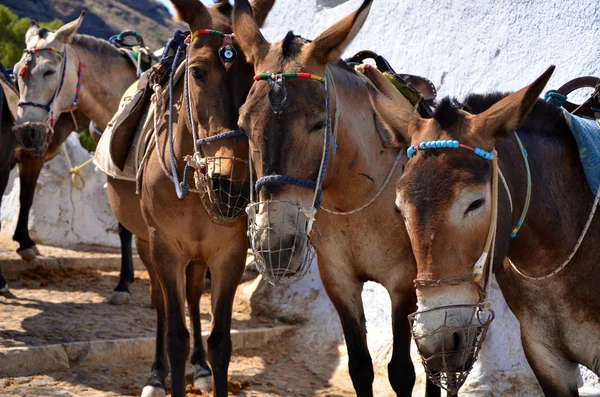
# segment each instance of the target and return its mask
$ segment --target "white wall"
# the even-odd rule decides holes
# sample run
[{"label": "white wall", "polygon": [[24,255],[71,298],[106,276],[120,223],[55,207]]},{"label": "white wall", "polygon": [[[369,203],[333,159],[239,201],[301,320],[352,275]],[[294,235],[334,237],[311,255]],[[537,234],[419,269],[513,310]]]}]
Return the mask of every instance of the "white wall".
[{"label": "white wall", "polygon": [[[63,146],[61,153],[45,164],[38,179],[34,200],[29,219],[29,231],[32,239],[43,244],[65,247],[73,247],[79,245],[95,245],[113,247],[119,247],[118,224],[109,206],[105,189],[106,176],[91,163],[81,170],[86,184],[83,190],[76,189],[71,183],[68,164],[64,152],[68,153],[74,166],[81,164],[91,156],[80,144],[76,134],[71,134]],[[12,172],[6,190],[2,198],[0,236],[11,239],[17,223],[19,209],[19,179],[17,166]]]},{"label": "white wall", "polygon": [[[537,0],[533,1],[495,0],[462,1],[450,0],[432,1],[390,0],[374,0],[370,14],[362,30],[344,55],[349,56],[360,50],[371,49],[386,57],[397,71],[425,76],[433,81],[442,96],[464,97],[468,92],[506,91],[519,89],[531,82],[551,64],[558,66],[547,88],[556,88],[572,78],[584,75],[600,75],[600,3],[596,0]],[[491,292],[496,319],[491,327],[479,361],[463,391],[470,395],[521,396],[542,395],[521,350],[518,324],[495,285]],[[268,292],[270,287],[260,287],[254,300],[273,312],[285,300],[283,312],[290,316],[298,306],[296,314],[301,315],[308,321],[307,331],[299,342],[317,340],[322,345],[327,341],[333,343],[341,338],[341,329],[330,321],[334,313],[315,274],[300,285]],[[269,41],[281,40],[289,29],[311,40],[336,21],[358,8],[362,0],[277,0],[263,31]],[[366,307],[368,339],[373,359],[379,365],[389,361],[391,346],[390,302],[386,292],[375,283],[367,283],[363,295]],[[584,372],[585,385],[595,386],[600,394],[597,379]],[[391,390],[377,384],[378,395],[390,395]],[[386,376],[379,374],[376,383],[387,383]],[[343,368],[344,357],[333,360]],[[415,366],[421,372],[420,363]]]}]

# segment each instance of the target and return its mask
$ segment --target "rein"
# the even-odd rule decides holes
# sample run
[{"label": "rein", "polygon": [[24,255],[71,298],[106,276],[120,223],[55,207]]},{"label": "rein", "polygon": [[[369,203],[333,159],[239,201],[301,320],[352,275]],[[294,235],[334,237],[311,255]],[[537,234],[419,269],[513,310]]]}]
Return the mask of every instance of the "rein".
[{"label": "rein", "polygon": [[[67,46],[62,52],[53,47],[27,48],[22,52],[26,53],[25,65],[19,72],[19,77],[25,77],[29,72],[29,64],[32,62],[34,54],[43,51],[49,51],[54,52],[63,58],[60,80],[56,90],[50,101],[46,104],[29,101],[19,101],[17,105],[21,107],[30,106],[44,109],[48,114],[46,121],[40,123],[38,122],[28,122],[21,124],[15,125],[14,129],[17,130],[24,127],[32,125],[42,125],[47,126],[52,133],[56,121],[52,110],[52,106],[62,89],[66,75],[67,57]],[[79,61],[76,91],[75,96],[71,106],[68,110],[72,110],[76,108],[78,104],[78,99],[80,94],[82,82],[82,72],[84,65]]]}]

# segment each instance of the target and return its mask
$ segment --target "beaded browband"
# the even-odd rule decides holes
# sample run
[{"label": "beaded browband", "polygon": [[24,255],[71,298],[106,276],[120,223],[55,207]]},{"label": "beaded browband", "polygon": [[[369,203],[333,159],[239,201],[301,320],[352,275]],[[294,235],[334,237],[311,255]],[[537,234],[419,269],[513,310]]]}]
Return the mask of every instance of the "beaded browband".
[{"label": "beaded browband", "polygon": [[227,71],[235,61],[237,57],[237,53],[233,44],[234,34],[227,34],[223,32],[211,29],[201,29],[191,33],[191,34],[187,36],[184,43],[190,45],[199,35],[210,35],[224,38],[222,45],[218,50],[218,54]]},{"label": "beaded browband", "polygon": [[477,147],[472,147],[458,142],[453,140],[436,140],[434,141],[430,141],[422,142],[416,145],[410,146],[407,151],[407,154],[410,159],[419,150],[423,151],[428,149],[445,148],[452,149],[457,148],[461,148],[466,149],[472,151],[476,155],[481,157],[487,160],[492,160],[495,156],[490,152]]},{"label": "beaded browband", "polygon": [[315,80],[320,82],[324,84],[325,82],[325,78],[321,76],[309,73],[299,72],[294,72],[290,73],[286,73],[276,74],[264,73],[255,75],[254,78],[255,81],[264,80],[268,80],[272,78],[281,77],[286,79],[293,78],[302,78]]}]

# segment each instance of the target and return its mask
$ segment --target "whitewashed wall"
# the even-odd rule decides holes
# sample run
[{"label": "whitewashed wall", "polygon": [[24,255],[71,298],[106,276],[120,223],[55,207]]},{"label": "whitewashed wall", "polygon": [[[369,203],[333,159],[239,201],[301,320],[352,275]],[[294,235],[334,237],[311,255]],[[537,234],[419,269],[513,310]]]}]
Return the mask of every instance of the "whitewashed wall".
[{"label": "whitewashed wall", "polygon": [[[556,88],[572,78],[584,75],[600,75],[600,3],[596,0],[478,0],[474,1],[438,0],[415,1],[409,0],[374,0],[370,14],[361,32],[344,55],[349,56],[360,50],[371,49],[385,56],[397,71],[425,76],[431,79],[438,88],[440,96],[455,96],[460,98],[470,92],[506,91],[519,89],[531,82],[551,64],[558,66],[547,88]],[[479,361],[463,391],[470,395],[485,396],[538,396],[542,394],[521,350],[518,325],[495,284],[492,296],[496,319],[491,327]],[[304,317],[309,323],[297,342],[301,345],[315,346],[315,354],[328,343],[335,343],[342,338],[340,325],[330,320],[335,314],[313,267],[313,273],[299,284],[285,290],[259,285],[254,297],[255,307],[272,312],[277,309],[285,318]],[[263,30],[266,38],[272,41],[281,40],[289,29],[311,40],[333,23],[358,8],[363,0],[277,0]],[[368,339],[373,359],[379,365],[386,364],[390,357],[391,343],[390,301],[385,291],[375,283],[367,283],[363,295],[366,308]],[[392,395],[385,373],[378,373],[376,384],[377,395]],[[600,393],[596,377],[584,370],[583,375],[588,391],[595,395]],[[339,369],[330,371],[333,378],[343,376],[344,356],[330,359]],[[423,395],[420,388],[414,395]]]},{"label": "whitewashed wall", "polygon": [[[106,176],[91,163],[81,170],[86,184],[83,190],[76,189],[71,183],[68,163],[64,153],[66,151],[69,155],[73,165],[78,165],[89,159],[90,155],[80,144],[76,134],[71,134],[63,146],[61,153],[45,164],[38,179],[35,196],[29,219],[29,229],[32,240],[45,244],[64,247],[74,247],[80,245],[93,245],[113,247],[119,247],[118,224],[109,206],[105,189]],[[19,178],[16,166],[11,175],[6,190],[2,198],[0,236],[11,238],[17,223],[19,208]]]}]

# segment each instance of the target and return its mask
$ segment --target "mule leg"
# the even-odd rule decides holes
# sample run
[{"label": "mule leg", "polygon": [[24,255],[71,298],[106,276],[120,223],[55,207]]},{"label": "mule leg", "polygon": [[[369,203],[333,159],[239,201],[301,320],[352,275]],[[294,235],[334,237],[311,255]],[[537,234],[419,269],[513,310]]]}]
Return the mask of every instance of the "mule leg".
[{"label": "mule leg", "polygon": [[142,392],[142,397],[164,397],[166,388],[166,378],[169,371],[168,363],[166,355],[165,339],[166,327],[166,315],[162,289],[158,279],[158,275],[150,261],[151,259],[148,243],[136,237],[136,245],[140,258],[145,265],[149,273],[151,288],[151,300],[156,311],[157,319],[156,340],[155,355],[150,376]]},{"label": "mule leg", "polygon": [[326,291],[336,310],[340,319],[344,334],[349,358],[349,373],[358,397],[373,397],[373,390],[374,370],[367,344],[366,335],[366,323],[361,295],[363,283],[333,266],[323,263],[319,263],[319,268],[322,281]]},{"label": "mule leg", "polygon": [[194,367],[194,385],[204,393],[212,391],[212,372],[207,362],[207,355],[203,345],[201,325],[200,306],[200,301],[202,294],[205,289],[205,277],[207,270],[207,266],[199,262],[191,262],[186,269],[186,297],[191,320],[193,344],[193,348],[190,361]]},{"label": "mule leg", "polygon": [[[411,340],[410,325],[407,316],[416,310],[416,298],[413,293],[409,296],[405,293],[391,293],[392,309],[393,345],[393,351],[391,359],[388,365],[388,377],[391,385],[397,396],[411,396],[416,378],[414,367],[410,353],[410,344]],[[441,392],[440,388],[427,379],[425,397],[441,397]],[[412,290],[412,286],[405,290]]]},{"label": "mule leg", "polygon": [[211,271],[211,289],[212,323],[211,333],[208,339],[208,357],[213,373],[214,397],[226,397],[228,392],[228,383],[227,374],[232,351],[232,344],[230,335],[233,304],[235,293],[244,271],[246,252],[245,240],[243,240],[244,246],[239,249],[231,249],[224,251],[214,260],[209,264]]},{"label": "mule leg", "polygon": [[129,285],[134,282],[134,273],[132,253],[132,233],[128,230],[119,222],[119,234],[121,246],[121,264],[120,279],[118,284],[115,288],[109,302],[110,304],[119,305],[128,303],[131,297],[131,294],[129,290]]},{"label": "mule leg", "polygon": [[[1,200],[6,188],[9,178],[10,172],[10,168],[8,165],[0,171],[0,207],[1,205]],[[1,264],[0,267],[0,295],[8,293],[9,291],[7,282],[1,272]]]},{"label": "mule leg", "polygon": [[167,326],[167,350],[171,371],[172,397],[185,397],[185,367],[189,352],[189,343],[190,335],[186,326],[184,309],[185,271],[186,265],[190,262],[179,257],[176,243],[169,241],[167,237],[154,230],[150,235],[151,262],[158,276],[164,296],[164,304],[166,308]]},{"label": "mule leg", "polygon": [[28,229],[28,219],[30,210],[33,202],[37,180],[44,163],[44,156],[34,157],[28,156],[23,152],[21,159],[18,163],[19,168],[20,190],[20,208],[18,220],[13,239],[19,243],[19,248],[16,250],[23,259],[29,261],[34,259],[38,253],[35,243],[30,237]]},{"label": "mule leg", "polygon": [[539,335],[528,335],[521,325],[522,339],[522,343],[525,355],[546,397],[575,397],[579,395],[577,386],[578,374],[578,365],[559,355],[558,349],[552,350],[553,346],[549,344],[547,339]]}]

